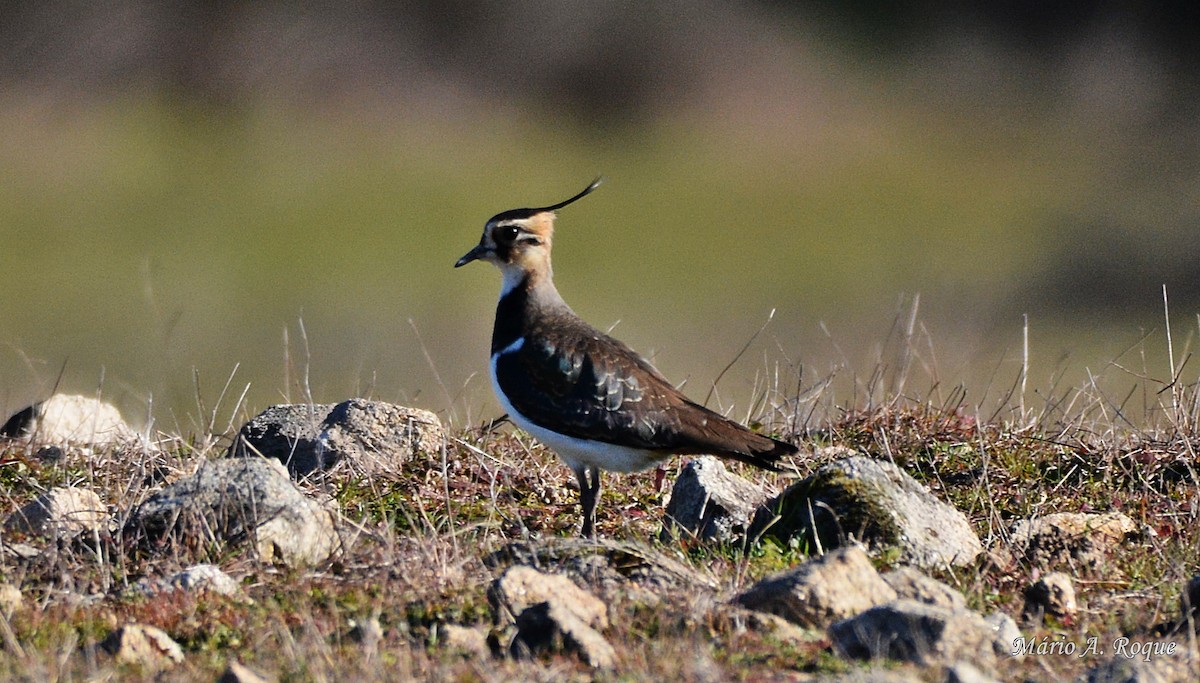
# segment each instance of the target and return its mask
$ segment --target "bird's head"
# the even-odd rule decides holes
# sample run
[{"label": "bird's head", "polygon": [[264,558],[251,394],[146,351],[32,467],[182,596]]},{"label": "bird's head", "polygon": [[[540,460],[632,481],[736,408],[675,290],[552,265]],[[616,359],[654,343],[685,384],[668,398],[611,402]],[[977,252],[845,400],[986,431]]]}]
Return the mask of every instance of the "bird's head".
[{"label": "bird's head", "polygon": [[456,268],[477,260],[492,262],[503,271],[507,280],[512,276],[534,272],[549,272],[551,244],[553,235],[555,211],[587,195],[599,186],[602,179],[598,178],[582,191],[571,198],[548,207],[514,209],[497,214],[487,221],[479,243],[455,263]]}]

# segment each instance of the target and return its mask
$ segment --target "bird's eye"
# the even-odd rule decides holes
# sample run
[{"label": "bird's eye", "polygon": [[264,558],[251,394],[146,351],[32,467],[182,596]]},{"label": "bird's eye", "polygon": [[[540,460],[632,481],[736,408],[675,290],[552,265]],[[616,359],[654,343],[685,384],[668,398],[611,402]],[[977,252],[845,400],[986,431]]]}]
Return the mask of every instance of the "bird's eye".
[{"label": "bird's eye", "polygon": [[500,233],[500,237],[506,241],[512,241],[516,239],[519,233],[519,228],[512,225],[503,227]]}]

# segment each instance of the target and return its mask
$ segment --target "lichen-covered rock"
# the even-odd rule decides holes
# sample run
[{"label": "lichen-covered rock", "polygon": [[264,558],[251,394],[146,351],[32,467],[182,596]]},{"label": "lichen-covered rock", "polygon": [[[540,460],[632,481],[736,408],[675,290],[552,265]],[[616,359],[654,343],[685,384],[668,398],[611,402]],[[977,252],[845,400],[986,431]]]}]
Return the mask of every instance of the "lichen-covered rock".
[{"label": "lichen-covered rock", "polygon": [[777,615],[801,626],[822,628],[835,621],[855,615],[873,606],[895,600],[898,594],[888,585],[874,568],[865,552],[857,546],[850,546],[832,551],[821,557],[810,560],[790,570],[765,578],[735,598],[735,602],[744,607]]},{"label": "lichen-covered rock", "polygon": [[0,435],[12,438],[29,438],[33,443],[46,445],[108,447],[135,441],[137,436],[134,430],[125,422],[117,408],[108,403],[92,397],[76,395],[56,394],[45,400],[31,405],[12,415],[0,429]]},{"label": "lichen-covered rock", "polygon": [[428,411],[361,399],[351,399],[337,404],[291,404],[272,406],[244,424],[229,451],[231,457],[259,455],[278,460],[286,465],[292,476],[299,478],[340,466],[346,467],[357,475],[366,477],[384,473],[397,473],[406,461],[417,453],[438,453],[446,436],[438,417]]},{"label": "lichen-covered rock", "polygon": [[675,482],[666,511],[663,533],[665,537],[682,534],[706,541],[736,542],[742,539],[754,516],[756,508],[767,500],[768,494],[750,482],[729,472],[721,461],[711,456],[704,456],[690,461]]},{"label": "lichen-covered rock", "polygon": [[693,597],[715,594],[718,586],[715,581],[656,549],[642,544],[601,539],[557,538],[538,541],[512,542],[485,557],[483,562],[494,570],[514,565],[526,565],[564,574],[597,594],[608,603],[620,598],[649,606],[657,605],[663,597],[681,593]]},{"label": "lichen-covered rock", "polygon": [[982,545],[963,514],[935,497],[930,491],[892,463],[855,455],[826,465],[807,478],[790,487],[760,508],[750,533],[753,538],[760,533],[785,541],[800,537],[811,547],[835,548],[853,539],[873,547],[891,547],[899,550],[901,560],[920,567],[931,568],[969,565],[982,551]]},{"label": "lichen-covered rock", "polygon": [[898,598],[914,600],[923,603],[950,609],[966,608],[966,600],[962,593],[948,585],[931,577],[912,567],[901,567],[881,575],[883,579],[896,593]]},{"label": "lichen-covered rock", "polygon": [[152,496],[137,509],[129,522],[127,532],[154,542],[165,540],[191,545],[199,549],[214,547],[221,549],[233,544],[249,543],[260,560],[293,566],[318,564],[329,558],[339,545],[332,512],[319,502],[306,496],[290,479],[286,470],[278,461],[255,457],[206,461],[194,474],[167,487]]},{"label": "lichen-covered rock", "polygon": [[54,488],[8,516],[4,524],[6,531],[48,536],[53,535],[71,537],[81,533],[105,529],[108,521],[108,512],[103,502],[95,492],[89,489],[68,486]]},{"label": "lichen-covered rock", "polygon": [[1010,546],[1014,552],[1035,566],[1047,569],[1059,566],[1068,566],[1079,572],[1091,573],[1100,569],[1108,555],[1121,544],[1137,536],[1138,528],[1134,521],[1123,513],[1115,512],[1101,514],[1064,512],[1021,520],[1014,524],[1010,538]]},{"label": "lichen-covered rock", "polygon": [[958,661],[967,661],[988,671],[996,669],[998,645],[992,627],[973,611],[961,609],[947,609],[910,600],[897,600],[870,609],[830,626],[829,633],[836,651],[848,658],[873,660],[883,658],[912,662],[922,666],[946,665]]}]

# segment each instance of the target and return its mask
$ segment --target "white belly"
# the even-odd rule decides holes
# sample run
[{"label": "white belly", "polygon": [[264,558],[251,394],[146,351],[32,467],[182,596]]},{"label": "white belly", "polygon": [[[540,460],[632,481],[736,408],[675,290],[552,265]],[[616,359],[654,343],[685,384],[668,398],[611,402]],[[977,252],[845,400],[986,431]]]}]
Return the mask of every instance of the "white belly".
[{"label": "white belly", "polygon": [[662,454],[654,451],[622,446],[559,434],[535,424],[517,411],[502,392],[496,377],[496,359],[498,355],[510,350],[517,350],[524,339],[519,339],[513,345],[494,354],[489,365],[489,372],[496,397],[513,422],[522,429],[556,452],[565,463],[574,470],[586,465],[609,471],[628,473],[650,468],[662,459]]}]

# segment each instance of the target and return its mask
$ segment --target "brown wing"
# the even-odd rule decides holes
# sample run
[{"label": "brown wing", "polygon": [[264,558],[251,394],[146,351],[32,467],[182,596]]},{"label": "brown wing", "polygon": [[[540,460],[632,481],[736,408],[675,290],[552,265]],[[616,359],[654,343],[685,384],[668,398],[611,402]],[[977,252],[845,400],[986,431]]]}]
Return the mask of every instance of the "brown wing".
[{"label": "brown wing", "polygon": [[553,327],[528,336],[520,349],[501,355],[496,361],[496,380],[515,409],[536,424],[570,436],[637,448],[684,454],[706,453],[735,458],[774,470],[772,463],[781,456],[796,451],[795,447],[755,433],[687,399],[656,371],[650,364],[624,344],[580,322],[569,326],[560,319]]}]

